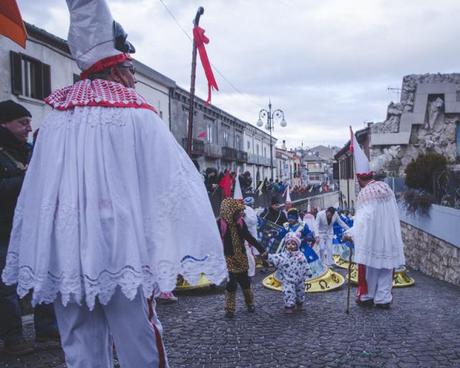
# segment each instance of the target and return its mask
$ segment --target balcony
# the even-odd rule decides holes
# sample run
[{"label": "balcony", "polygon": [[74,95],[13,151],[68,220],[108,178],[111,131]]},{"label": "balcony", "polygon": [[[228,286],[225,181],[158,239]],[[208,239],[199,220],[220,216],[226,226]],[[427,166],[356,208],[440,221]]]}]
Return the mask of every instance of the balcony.
[{"label": "balcony", "polygon": [[247,152],[242,151],[238,150],[236,150],[236,161],[237,161],[241,163],[246,163],[248,160],[248,156]]},{"label": "balcony", "polygon": [[236,159],[236,150],[230,147],[222,147],[222,159],[228,161],[235,161]]},{"label": "balcony", "polygon": [[[269,157],[260,157],[259,159],[259,163],[260,163],[264,166],[270,167],[271,163],[271,161]],[[273,161],[273,165],[275,166],[275,158]]]},{"label": "balcony", "polygon": [[248,154],[248,161],[247,159],[248,164],[258,164],[259,162],[259,156],[255,154]]},{"label": "balcony", "polygon": [[[201,140],[196,139],[192,139],[192,148],[191,152],[192,156],[200,156],[204,155],[205,150],[204,149],[204,142]],[[183,138],[182,141],[183,146],[186,151],[187,149],[187,138]]]},{"label": "balcony", "polygon": [[206,143],[205,146],[205,155],[207,158],[216,159],[221,157],[222,155],[220,146],[210,143]]}]

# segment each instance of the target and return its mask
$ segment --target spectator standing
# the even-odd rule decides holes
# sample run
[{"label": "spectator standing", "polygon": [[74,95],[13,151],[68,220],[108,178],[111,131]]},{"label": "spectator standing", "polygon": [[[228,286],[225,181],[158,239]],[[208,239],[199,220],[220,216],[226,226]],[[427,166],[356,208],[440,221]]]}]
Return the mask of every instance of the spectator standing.
[{"label": "spectator standing", "polygon": [[[21,105],[9,100],[0,102],[0,271],[5,267],[6,259],[16,204],[22,185],[31,154],[31,146],[26,142],[31,131],[31,113]],[[4,347],[6,352],[19,355],[28,353],[33,350],[32,345],[25,341],[22,330],[21,311],[15,285],[7,286],[0,280],[0,336],[4,341]],[[40,304],[34,310],[34,322],[37,341],[44,341],[59,338],[52,305]]]}]

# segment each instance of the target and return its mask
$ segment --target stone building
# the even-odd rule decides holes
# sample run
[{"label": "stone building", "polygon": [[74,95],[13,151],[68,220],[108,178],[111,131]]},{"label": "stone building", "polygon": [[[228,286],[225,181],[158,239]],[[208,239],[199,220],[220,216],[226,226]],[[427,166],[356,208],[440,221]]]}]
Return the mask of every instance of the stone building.
[{"label": "stone building", "polygon": [[[25,23],[28,36],[25,49],[0,34],[0,100],[11,99],[25,106],[33,115],[32,124],[33,130],[37,130],[50,108],[43,99],[54,90],[71,85],[79,79],[80,71],[68,48],[67,41],[33,25]],[[262,180],[270,177],[270,135],[247,123],[212,105],[206,105],[203,100],[195,98],[195,113],[193,149],[192,155],[197,161],[201,170],[211,167],[221,170],[228,169],[235,171],[237,166],[241,172],[249,171],[254,179]],[[133,62],[136,69],[136,89],[158,112],[180,144],[186,147],[189,93],[176,85],[175,81],[135,59]],[[271,137],[274,163],[276,138]]]},{"label": "stone building", "polygon": [[272,137],[267,133],[250,124],[246,123],[244,131],[244,148],[248,155],[248,160],[244,167],[244,171],[249,171],[256,183],[266,178],[271,179],[270,160],[270,138],[272,142],[272,149],[274,164],[275,166],[275,150],[276,138]]},{"label": "stone building", "polygon": [[[261,130],[212,105],[207,105],[204,100],[195,96],[192,149],[192,156],[196,161],[201,172],[211,167],[220,171],[227,169],[234,172],[238,169],[240,173],[249,171],[254,182],[270,177],[270,136]],[[171,126],[171,130],[176,139],[186,148],[188,132],[188,119],[190,96],[188,91],[176,86],[171,92],[171,121],[175,122]],[[273,151],[276,143],[276,138],[272,138]]]},{"label": "stone building", "polygon": [[73,84],[80,72],[69,51],[66,41],[30,24],[25,23],[28,35],[25,50],[4,36],[0,36],[0,100],[11,99],[25,106],[32,114],[32,127],[35,131],[40,125],[47,112],[52,109],[42,100],[54,90]]},{"label": "stone building", "polygon": [[338,151],[338,147],[327,147],[321,145],[305,150],[302,157],[303,165],[306,169],[307,181],[308,184],[320,184],[324,183],[331,184],[333,181],[333,168],[334,154]]},{"label": "stone building", "polygon": [[455,73],[451,74],[434,74],[410,75],[403,77],[400,102],[389,104],[386,119],[383,123],[374,124],[371,129],[371,159],[374,167],[394,176],[403,176],[406,166],[421,153],[432,151],[443,155],[452,163],[459,162],[460,158],[460,74]]},{"label": "stone building", "polygon": [[[49,95],[52,91],[72,84],[79,79],[80,71],[71,55],[66,41],[31,24],[25,23],[28,36],[25,50],[5,37],[0,36],[0,100],[11,99],[25,106],[33,114],[32,123],[33,131],[39,127],[46,114],[51,108],[44,102],[44,98]],[[169,113],[169,90],[175,86],[175,82],[138,61],[134,61],[137,72],[136,77],[138,81],[136,88],[147,100],[151,105],[155,106],[166,123],[170,124]]]},{"label": "stone building", "polygon": [[[347,209],[354,209],[355,207],[357,195],[359,191],[358,185],[355,179],[355,175],[354,160],[351,152],[350,151],[350,140],[334,156],[335,161],[334,166],[334,179],[338,182],[340,194],[340,207]],[[357,140],[364,152],[369,157],[370,155],[370,148],[369,144],[370,140],[370,128],[368,127],[357,131],[356,130],[355,135]]]}]

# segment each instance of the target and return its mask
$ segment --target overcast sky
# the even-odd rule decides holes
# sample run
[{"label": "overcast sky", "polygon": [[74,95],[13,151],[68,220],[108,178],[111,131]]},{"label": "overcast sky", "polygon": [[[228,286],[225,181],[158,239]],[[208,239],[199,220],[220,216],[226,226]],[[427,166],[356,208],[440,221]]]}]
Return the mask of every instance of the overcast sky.
[{"label": "overcast sky", "polygon": [[[207,47],[209,58],[225,78],[214,72],[221,91],[213,95],[213,104],[254,125],[258,119],[259,110],[267,107],[270,97],[274,108],[282,108],[289,126],[283,128],[275,124],[275,135],[280,141],[285,139],[289,147],[299,146],[302,140],[307,147],[319,144],[342,146],[348,138],[348,124],[359,130],[365,121],[384,121],[388,103],[400,99],[396,92],[388,91],[388,87],[400,88],[403,75],[411,74],[459,72],[460,49],[458,39],[460,32],[460,1],[456,0],[259,0],[163,0],[182,28],[191,34],[192,22],[198,6],[204,6],[205,12],[200,23],[211,41]],[[189,89],[191,53],[191,42],[175,22],[160,0],[108,0],[114,19],[121,23],[129,35],[128,39],[135,45],[137,59],[169,77],[185,88]],[[66,39],[69,19],[65,0],[18,0],[24,20]],[[206,98],[206,82],[200,65],[198,65],[197,89],[199,97]]]}]

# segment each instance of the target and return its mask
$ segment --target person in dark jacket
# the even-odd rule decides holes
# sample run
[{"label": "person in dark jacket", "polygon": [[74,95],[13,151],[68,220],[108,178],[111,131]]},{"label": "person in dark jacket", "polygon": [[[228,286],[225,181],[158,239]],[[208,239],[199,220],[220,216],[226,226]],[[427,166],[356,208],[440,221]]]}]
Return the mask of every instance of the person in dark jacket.
[{"label": "person in dark jacket", "polygon": [[270,221],[280,226],[282,226],[288,221],[286,216],[283,211],[282,212],[279,208],[279,202],[276,198],[275,195],[272,199],[270,207],[265,209],[260,216],[262,220],[269,221]]},{"label": "person in dark jacket", "polygon": [[[26,142],[31,129],[31,114],[27,109],[11,100],[0,102],[0,271],[5,267],[6,257],[11,232],[15,208],[30,157],[31,153],[31,146]],[[4,340],[4,348],[6,352],[19,355],[34,351],[32,345],[25,341],[22,331],[21,313],[19,301],[15,286],[7,286],[0,280],[0,338]],[[55,340],[59,337],[56,324],[52,305],[38,305],[34,311],[34,318],[37,341]]]},{"label": "person in dark jacket", "polygon": [[254,312],[255,310],[253,294],[250,285],[250,280],[248,274],[248,260],[245,247],[245,240],[256,248],[261,254],[265,252],[264,248],[260,244],[250,233],[246,224],[243,219],[245,207],[243,202],[235,199],[227,198],[222,202],[220,210],[220,216],[217,223],[223,242],[224,252],[229,276],[226,288],[225,307],[226,317],[230,318],[234,317],[236,306],[236,295],[237,283],[242,287],[246,305],[249,312]]}]

